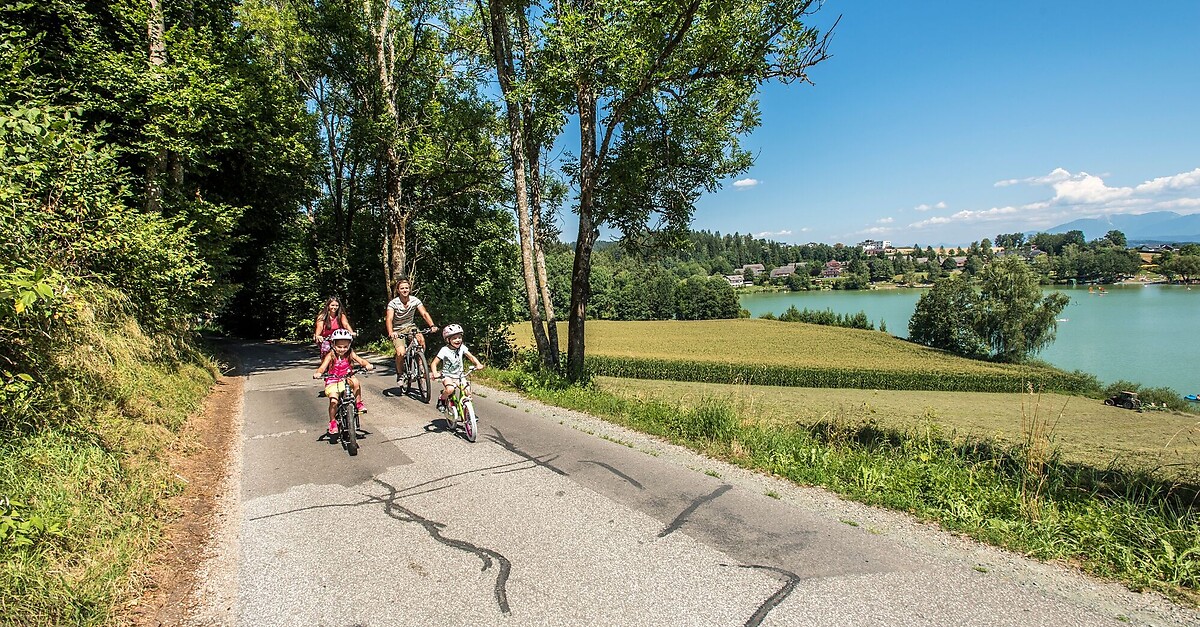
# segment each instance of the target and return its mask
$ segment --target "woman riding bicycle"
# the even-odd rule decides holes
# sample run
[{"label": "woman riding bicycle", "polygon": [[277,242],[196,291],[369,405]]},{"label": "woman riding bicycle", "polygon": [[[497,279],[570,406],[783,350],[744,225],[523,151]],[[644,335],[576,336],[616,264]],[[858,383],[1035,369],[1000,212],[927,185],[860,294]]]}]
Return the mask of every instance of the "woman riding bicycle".
[{"label": "woman riding bicycle", "polygon": [[313,378],[319,378],[325,374],[325,394],[329,400],[329,425],[328,432],[331,436],[339,433],[336,418],[336,410],[343,387],[348,384],[353,391],[356,399],[356,407],[359,413],[365,413],[366,409],[361,399],[361,387],[356,377],[350,376],[355,364],[370,370],[374,369],[373,365],[357,355],[351,348],[352,334],[347,329],[339,329],[330,334],[332,346],[314,373]]},{"label": "woman riding bicycle", "polygon": [[336,330],[343,329],[349,331],[352,335],[355,333],[349,322],[345,312],[341,305],[340,299],[331,296],[326,302],[320,313],[316,316],[313,338],[319,347],[323,359],[330,349],[330,337]]},{"label": "woman riding bicycle", "polygon": [[[438,330],[420,299],[411,294],[411,281],[402,278],[396,282],[394,288],[395,298],[388,303],[385,318],[385,325],[388,336],[393,340],[395,351],[395,362],[396,380],[401,381],[405,375],[404,353],[407,348],[405,334],[416,329],[415,316],[419,312],[431,332]],[[416,333],[414,337],[423,350],[426,345],[422,334]]]}]

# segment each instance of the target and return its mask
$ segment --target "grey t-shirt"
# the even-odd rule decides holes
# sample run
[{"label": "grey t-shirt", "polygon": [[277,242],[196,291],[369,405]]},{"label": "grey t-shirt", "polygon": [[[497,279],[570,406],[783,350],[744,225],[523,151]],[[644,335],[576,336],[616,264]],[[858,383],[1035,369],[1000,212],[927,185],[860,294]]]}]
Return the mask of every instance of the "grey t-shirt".
[{"label": "grey t-shirt", "polygon": [[441,368],[440,369],[442,376],[456,377],[463,374],[464,356],[470,352],[467,346],[464,342],[457,350],[452,349],[448,346],[443,346],[439,351],[436,356],[440,361]]},{"label": "grey t-shirt", "polygon": [[392,319],[393,329],[398,329],[414,324],[415,316],[418,307],[422,304],[422,300],[410,294],[407,305],[401,302],[398,296],[388,303],[387,308],[395,312]]}]

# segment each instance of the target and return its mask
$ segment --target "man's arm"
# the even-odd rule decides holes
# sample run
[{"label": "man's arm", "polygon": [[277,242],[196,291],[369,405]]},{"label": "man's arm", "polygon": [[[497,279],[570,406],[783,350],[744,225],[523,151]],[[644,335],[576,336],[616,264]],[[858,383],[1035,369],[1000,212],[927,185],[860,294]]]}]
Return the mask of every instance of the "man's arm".
[{"label": "man's arm", "polygon": [[391,307],[387,307],[385,317],[385,326],[387,334],[390,339],[395,337],[393,329],[393,319],[394,311]]}]

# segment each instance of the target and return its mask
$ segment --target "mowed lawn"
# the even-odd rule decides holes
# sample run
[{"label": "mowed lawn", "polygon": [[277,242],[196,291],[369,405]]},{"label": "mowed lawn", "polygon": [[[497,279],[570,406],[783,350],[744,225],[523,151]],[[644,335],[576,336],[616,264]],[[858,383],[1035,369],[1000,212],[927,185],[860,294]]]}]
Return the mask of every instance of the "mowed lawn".
[{"label": "mowed lawn", "polygon": [[[757,319],[699,321],[619,321],[599,320],[586,322],[586,352],[590,355],[715,362],[727,361],[740,364],[867,369],[893,372],[936,371],[982,373],[1012,372],[1015,367],[962,358],[899,339],[883,332]],[[527,322],[511,326],[518,346],[533,346],[531,327]],[[562,351],[567,349],[566,323],[559,323],[559,338]]]},{"label": "mowed lawn", "polygon": [[596,383],[602,390],[624,398],[640,401],[652,400],[692,407],[705,397],[727,400],[744,416],[766,423],[813,423],[824,419],[854,423],[874,419],[880,426],[901,429],[922,425],[927,420],[939,425],[948,438],[995,438],[1014,444],[1022,441],[1022,416],[1048,419],[1053,426],[1050,438],[1066,460],[1106,469],[1111,463],[1124,468],[1154,469],[1156,475],[1169,480],[1200,482],[1200,417],[1161,411],[1140,412],[1105,406],[1099,400],[1055,394],[905,391],[783,387],[689,383],[597,377]]}]

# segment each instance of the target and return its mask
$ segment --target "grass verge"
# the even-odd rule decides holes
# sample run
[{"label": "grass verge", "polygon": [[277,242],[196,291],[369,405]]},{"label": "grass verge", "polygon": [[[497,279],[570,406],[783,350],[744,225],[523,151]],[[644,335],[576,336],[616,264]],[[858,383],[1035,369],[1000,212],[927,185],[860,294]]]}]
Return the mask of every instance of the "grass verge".
[{"label": "grass verge", "polygon": [[22,391],[32,401],[21,406],[26,414],[6,423],[20,425],[18,436],[0,440],[0,604],[0,615],[5,625],[116,625],[124,607],[138,598],[149,559],[171,514],[165,501],[182,487],[164,459],[168,448],[176,444],[176,431],[190,414],[199,409],[217,373],[211,360],[187,343],[168,336],[147,338],[127,314],[86,310],[84,323],[73,328],[70,340],[57,346],[34,389]]},{"label": "grass verge", "polygon": [[864,503],[900,510],[939,523],[945,528],[1043,560],[1064,560],[1098,576],[1119,580],[1134,589],[1153,589],[1194,604],[1200,599],[1200,516],[1196,485],[1166,482],[1138,469],[1101,469],[1063,461],[1047,443],[1055,416],[1043,414],[1034,399],[1022,409],[1028,439],[1016,444],[987,439],[952,440],[931,420],[905,429],[887,428],[868,416],[847,412],[835,412],[811,424],[783,421],[760,421],[758,416],[739,413],[728,401],[708,398],[687,407],[672,403],[624,399],[591,386],[565,386],[552,375],[517,371],[485,371],[486,379],[551,404],[592,414],[688,447],[706,455],[810,485],[819,486]]}]

